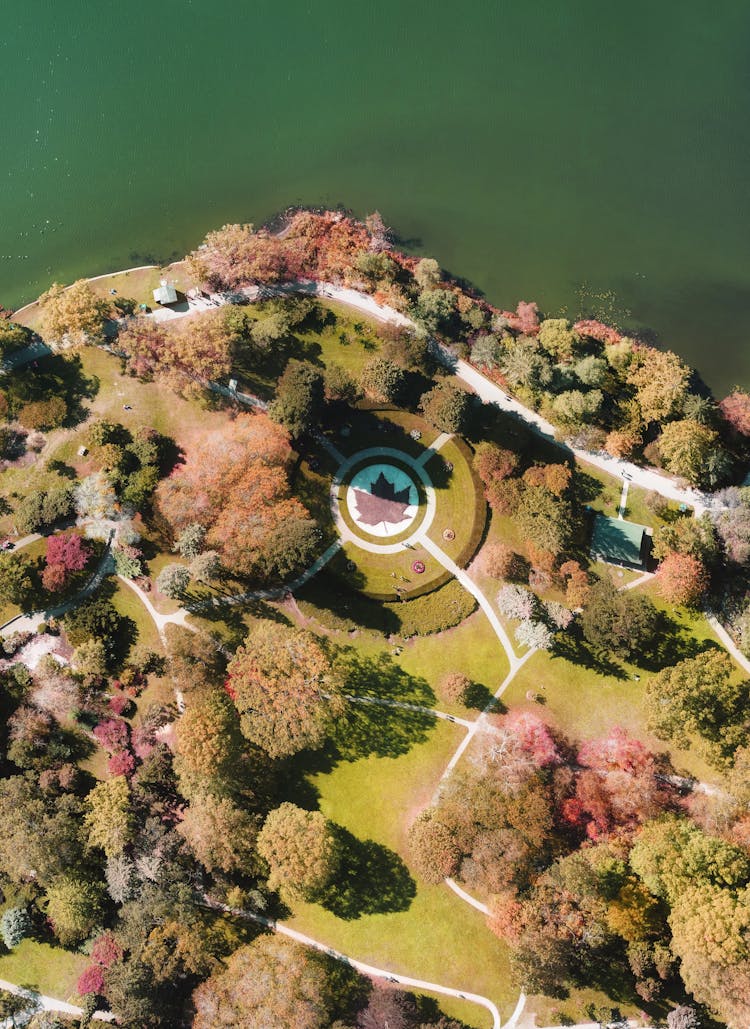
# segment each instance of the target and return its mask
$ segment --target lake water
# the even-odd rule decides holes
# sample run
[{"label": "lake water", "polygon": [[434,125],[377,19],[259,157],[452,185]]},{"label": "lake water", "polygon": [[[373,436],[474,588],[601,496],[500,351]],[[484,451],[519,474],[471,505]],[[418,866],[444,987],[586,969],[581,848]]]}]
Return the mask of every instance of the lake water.
[{"label": "lake water", "polygon": [[739,0],[603,3],[592,0],[408,0],[307,0],[129,0],[128,5],[80,0],[2,0],[2,140],[0,147],[0,300],[9,306],[35,297],[48,283],[184,254],[209,229],[228,221],[261,221],[290,203],[345,205],[361,215],[377,207],[414,250],[434,255],[448,270],[468,278],[504,307],[535,298],[547,312],[578,314],[580,288],[597,295],[695,364],[717,390],[750,382],[750,252],[748,172],[750,165],[750,5]]}]

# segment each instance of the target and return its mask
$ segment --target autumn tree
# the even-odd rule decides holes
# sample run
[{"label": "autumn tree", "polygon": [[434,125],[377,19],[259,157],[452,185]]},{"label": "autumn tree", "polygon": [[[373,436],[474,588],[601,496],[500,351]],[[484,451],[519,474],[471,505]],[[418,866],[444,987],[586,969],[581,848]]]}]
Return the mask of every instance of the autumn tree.
[{"label": "autumn tree", "polygon": [[79,280],[67,288],[56,282],[46,292],[39,297],[39,304],[43,314],[43,326],[45,335],[54,342],[78,346],[90,343],[97,343],[102,339],[105,323],[110,315],[109,305],[97,296],[86,280]]},{"label": "autumn tree", "polygon": [[480,560],[482,569],[487,575],[497,579],[506,579],[512,577],[518,563],[518,557],[510,546],[498,541],[486,544],[482,550]]},{"label": "autumn tree", "polygon": [[533,488],[526,488],[522,493],[516,516],[517,525],[523,537],[539,548],[547,551],[556,556],[565,551],[570,544],[572,532],[572,514],[569,504],[555,495],[545,486]]},{"label": "autumn tree", "polygon": [[566,319],[546,319],[541,322],[537,336],[538,340],[545,349],[554,356],[557,361],[569,361],[574,354],[579,343],[579,338]]},{"label": "autumn tree", "polygon": [[167,648],[167,671],[176,686],[184,692],[190,692],[206,685],[214,685],[219,682],[224,670],[224,660],[219,641],[204,630],[192,631],[176,624],[168,624],[165,629]]},{"label": "autumn tree", "polygon": [[160,484],[156,494],[156,506],[177,532],[196,522],[206,527],[206,543],[218,552],[225,566],[239,573],[265,579],[284,577],[309,561],[318,540],[317,528],[297,499],[290,497],[287,471],[292,458],[289,441],[284,429],[263,414],[243,414],[221,430],[204,436],[188,453],[186,463]]},{"label": "autumn tree", "polygon": [[679,746],[690,747],[690,735],[694,733],[701,737],[705,749],[712,760],[721,763],[745,739],[747,719],[748,683],[734,680],[731,658],[721,650],[708,650],[696,658],[688,658],[662,670],[650,679],[646,688],[650,730],[663,739],[670,739]]},{"label": "autumn tree", "polygon": [[693,485],[715,487],[719,482],[712,480],[711,471],[713,465],[711,460],[721,449],[718,433],[708,426],[693,420],[681,420],[665,425],[658,439],[659,451],[669,471],[686,479]]},{"label": "autumn tree", "polygon": [[457,672],[451,672],[445,674],[441,679],[438,688],[440,696],[451,703],[458,703],[465,704],[469,698],[472,687],[472,681],[466,676]]},{"label": "autumn tree", "polygon": [[717,532],[709,514],[705,513],[700,518],[684,517],[660,526],[655,530],[653,537],[652,552],[657,559],[662,560],[671,552],[689,555],[701,562],[707,568],[716,564],[720,555],[720,547]]},{"label": "autumn tree", "polygon": [[181,320],[179,324],[166,327],[144,317],[132,319],[118,337],[118,347],[126,356],[127,365],[132,374],[147,380],[158,379],[179,393],[187,395],[201,392],[208,382],[225,379],[231,371],[233,352],[233,338],[221,311],[210,311]]},{"label": "autumn tree", "polygon": [[677,355],[669,351],[662,351],[649,347],[639,346],[633,350],[635,359],[628,372],[627,381],[636,388],[636,397],[645,423],[657,422],[662,423],[681,410],[686,393],[690,370]]},{"label": "autumn tree", "polygon": [[339,675],[318,641],[310,633],[264,620],[254,627],[243,646],[239,647],[228,668],[228,688],[240,714],[240,723],[243,734],[273,758],[287,757],[304,749],[316,749],[322,745],[331,726],[333,717],[341,710]]},{"label": "autumn tree", "polygon": [[326,1029],[330,1024],[331,999],[328,981],[320,958],[300,945],[273,934],[260,937],[247,946],[235,951],[228,959],[224,970],[215,974],[199,986],[193,995],[195,1029],[215,1029],[242,1026],[246,1029],[266,1029],[270,1026],[293,1026],[297,1029]]},{"label": "autumn tree", "polygon": [[219,783],[239,759],[240,745],[236,714],[226,694],[216,689],[201,692],[190,700],[176,725],[175,756],[174,767],[180,780],[181,790],[186,796],[192,796],[201,788],[220,792]]},{"label": "autumn tree", "polygon": [[482,441],[476,446],[473,461],[474,468],[485,486],[489,486],[495,479],[504,480],[513,474],[517,468],[519,462],[518,457],[514,452],[487,441]]},{"label": "autumn tree", "polygon": [[259,826],[255,817],[226,797],[218,797],[210,793],[200,793],[192,797],[177,830],[184,838],[199,862],[209,871],[239,872],[251,876],[257,869],[257,856],[255,846]]},{"label": "autumn tree", "polygon": [[287,430],[293,439],[297,439],[318,425],[324,402],[324,379],[322,371],[309,362],[292,359],[287,364],[278,382],[275,397],[269,407],[269,415]]},{"label": "autumn tree", "polygon": [[471,407],[471,399],[469,393],[455,384],[449,379],[445,379],[420,397],[420,408],[426,419],[437,428],[444,432],[455,433],[461,433],[465,430]]},{"label": "autumn tree", "polygon": [[288,802],[270,812],[258,836],[257,850],[270,867],[268,885],[290,899],[316,900],[334,880],[341,860],[341,847],[334,828],[320,812],[304,810]]},{"label": "autumn tree", "polygon": [[704,564],[695,556],[673,552],[666,555],[659,567],[656,578],[660,593],[668,603],[694,607],[705,594],[709,585],[709,576]]},{"label": "autumn tree", "polygon": [[47,431],[62,425],[68,413],[68,407],[64,398],[59,396],[53,396],[43,400],[31,401],[23,405],[18,411],[17,419],[25,428],[30,429]]},{"label": "autumn tree", "polygon": [[733,430],[741,436],[750,437],[750,393],[740,390],[736,390],[719,402],[719,410],[724,419]]},{"label": "autumn tree", "polygon": [[456,835],[450,826],[440,820],[438,812],[429,809],[420,814],[409,829],[409,847],[415,867],[425,881],[438,884],[448,877],[454,876],[460,867],[461,849]]},{"label": "autumn tree", "polygon": [[250,283],[268,284],[282,281],[290,277],[290,269],[284,241],[262,230],[256,232],[251,224],[229,224],[208,234],[200,248],[189,256],[188,264],[197,278],[215,289],[234,288]]}]

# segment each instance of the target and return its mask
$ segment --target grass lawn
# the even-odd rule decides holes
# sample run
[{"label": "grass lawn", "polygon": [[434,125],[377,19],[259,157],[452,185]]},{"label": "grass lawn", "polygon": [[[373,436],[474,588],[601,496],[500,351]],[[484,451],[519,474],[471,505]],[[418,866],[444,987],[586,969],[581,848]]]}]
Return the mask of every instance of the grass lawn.
[{"label": "grass lawn", "polygon": [[[617,517],[619,508],[623,484],[622,480],[594,466],[584,462],[577,462],[578,475],[586,495],[586,502],[594,510],[602,513],[609,517]],[[681,514],[678,502],[669,501],[667,518],[661,518],[650,509],[646,502],[650,492],[630,483],[624,513],[625,519],[656,529],[670,520],[690,513],[691,508]]]},{"label": "grass lawn", "polygon": [[[453,438],[447,442],[434,457],[427,462],[426,470],[435,488],[437,503],[436,514],[428,535],[454,560],[462,567],[471,559],[482,537],[487,517],[487,507],[480,484],[473,473],[468,448]],[[455,539],[447,540],[442,535],[446,529],[454,533]],[[446,461],[453,467],[449,471],[446,467]]]},{"label": "grass lawn", "polygon": [[[648,733],[646,729],[647,719],[645,689],[650,673],[625,662],[615,660],[611,670],[574,663],[566,658],[541,652],[534,655],[524,666],[512,682],[503,698],[505,704],[530,708],[557,726],[574,741],[581,740],[605,734],[612,726],[619,725],[642,740],[656,752],[668,752],[678,773],[692,775],[709,782],[721,783],[721,774],[705,762],[694,749],[686,750],[672,746]],[[649,584],[645,589],[658,608],[665,611],[675,622],[680,637],[698,642],[719,642],[702,614],[681,608],[668,608],[655,593],[653,585]],[[543,697],[543,706],[526,702],[525,695],[529,689]]]},{"label": "grass lawn", "polygon": [[0,956],[0,978],[20,985],[32,987],[42,993],[64,1000],[71,999],[72,1004],[80,1001],[76,992],[77,978],[90,963],[86,956],[68,951],[62,948],[29,939],[25,939],[10,952]]},{"label": "grass lawn", "polygon": [[113,580],[117,585],[116,591],[111,598],[115,607],[120,614],[129,618],[135,623],[137,634],[133,645],[145,646],[149,650],[160,654],[164,651],[161,640],[153,620],[135,592],[119,580]]},{"label": "grass lawn", "polygon": [[[506,1018],[519,995],[509,977],[506,947],[486,929],[483,917],[442,886],[435,887],[416,882],[416,894],[404,910],[370,914],[346,920],[315,904],[298,904],[288,923],[333,947],[366,962],[431,981],[479,993],[494,999]],[[331,770],[311,774],[308,781],[318,795],[320,810],[362,841],[373,840],[407,860],[406,835],[412,817],[427,804],[452,753],[460,741],[462,732],[447,723],[434,724],[423,741],[414,743],[406,753],[396,757],[366,756],[352,762],[339,761]],[[442,1009],[480,1029],[490,1025],[489,1016],[473,1005],[440,1001]]]}]

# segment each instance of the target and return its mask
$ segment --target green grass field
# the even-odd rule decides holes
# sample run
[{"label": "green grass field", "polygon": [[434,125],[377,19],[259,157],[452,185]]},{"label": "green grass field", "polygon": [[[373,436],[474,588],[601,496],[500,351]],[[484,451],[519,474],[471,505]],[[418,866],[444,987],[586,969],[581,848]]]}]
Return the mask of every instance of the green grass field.
[{"label": "green grass field", "polygon": [[[483,917],[442,886],[434,887],[415,881],[416,893],[404,910],[368,914],[346,920],[315,904],[297,904],[288,924],[362,961],[433,982],[479,993],[494,999],[506,1018],[519,995],[509,976],[506,947],[487,930]],[[341,761],[330,770],[308,776],[323,813],[361,840],[372,840],[401,856],[408,863],[406,832],[415,814],[427,804],[447,762],[461,738],[461,731],[445,723],[436,723],[423,741],[414,743],[406,753],[396,757],[364,756],[353,762]],[[440,1001],[443,1010],[479,1029],[490,1025],[489,1016],[473,1005]]]},{"label": "green grass field", "polygon": [[78,1003],[79,999],[75,989],[78,977],[89,964],[87,957],[62,948],[26,938],[11,951],[0,955],[0,978],[19,985],[31,987],[40,992],[64,1000],[70,999],[72,1003]]}]

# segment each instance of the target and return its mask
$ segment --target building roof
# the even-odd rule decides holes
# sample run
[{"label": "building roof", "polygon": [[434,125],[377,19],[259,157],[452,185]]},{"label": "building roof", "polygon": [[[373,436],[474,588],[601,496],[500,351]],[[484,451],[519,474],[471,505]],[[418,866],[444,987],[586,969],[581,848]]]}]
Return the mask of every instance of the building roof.
[{"label": "building roof", "polygon": [[167,305],[177,302],[177,293],[174,286],[165,280],[161,280],[160,286],[153,291],[154,301],[162,305]]},{"label": "building roof", "polygon": [[591,547],[591,552],[594,557],[610,562],[637,565],[642,565],[644,560],[643,548],[644,538],[649,533],[646,526],[620,519],[607,517],[598,513],[595,519]]}]

